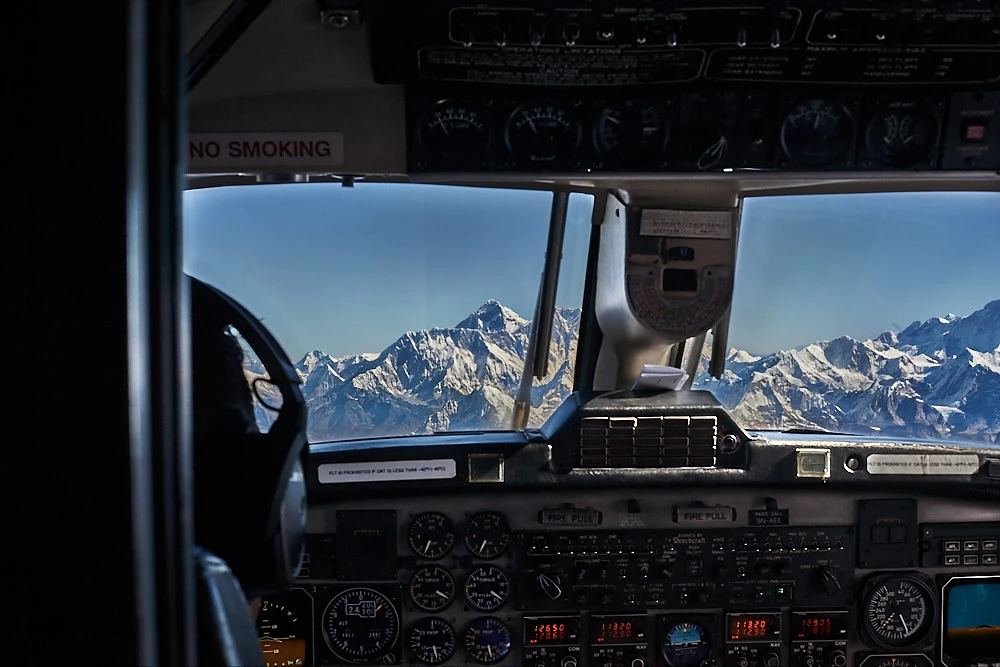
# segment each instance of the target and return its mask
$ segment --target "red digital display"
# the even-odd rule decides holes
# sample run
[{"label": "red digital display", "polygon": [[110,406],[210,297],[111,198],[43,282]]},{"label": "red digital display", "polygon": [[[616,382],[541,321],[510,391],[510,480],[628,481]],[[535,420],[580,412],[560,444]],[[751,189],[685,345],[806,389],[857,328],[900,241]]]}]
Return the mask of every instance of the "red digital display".
[{"label": "red digital display", "polygon": [[646,618],[642,616],[592,616],[590,622],[590,632],[593,643],[612,644],[628,644],[639,643],[645,640],[645,624]]},{"label": "red digital display", "polygon": [[780,616],[776,614],[728,614],[727,619],[728,636],[730,641],[767,641],[780,639]]},{"label": "red digital display", "polygon": [[847,612],[795,612],[792,616],[792,629],[796,639],[834,639],[847,637],[848,621]]},{"label": "red digital display", "polygon": [[527,645],[568,644],[577,643],[579,636],[579,618],[573,617],[556,617],[540,618],[524,618],[524,637]]}]

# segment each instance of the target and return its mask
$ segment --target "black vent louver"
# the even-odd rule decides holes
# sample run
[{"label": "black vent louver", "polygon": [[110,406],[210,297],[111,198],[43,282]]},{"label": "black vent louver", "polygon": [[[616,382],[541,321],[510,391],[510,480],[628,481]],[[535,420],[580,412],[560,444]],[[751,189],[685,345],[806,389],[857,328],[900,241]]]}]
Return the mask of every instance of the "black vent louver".
[{"label": "black vent louver", "polygon": [[656,468],[711,467],[716,466],[718,427],[718,417],[711,415],[699,416],[587,417],[579,421],[580,467],[589,468]]}]

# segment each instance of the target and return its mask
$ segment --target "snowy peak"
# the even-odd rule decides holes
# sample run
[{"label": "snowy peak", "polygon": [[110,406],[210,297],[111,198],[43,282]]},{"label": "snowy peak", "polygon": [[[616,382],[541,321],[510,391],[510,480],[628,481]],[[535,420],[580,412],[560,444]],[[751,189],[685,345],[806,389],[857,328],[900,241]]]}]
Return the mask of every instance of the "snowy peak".
[{"label": "snowy peak", "polygon": [[897,335],[898,344],[917,348],[920,352],[936,358],[952,357],[967,349],[988,353],[1000,348],[1000,298],[987,304],[981,309],[965,317],[950,315],[946,318],[932,318],[924,322],[914,322]]},{"label": "snowy peak", "polygon": [[512,310],[502,305],[497,300],[489,300],[468,317],[456,325],[456,329],[475,329],[485,331],[505,331],[509,333],[513,333],[525,327],[529,322]]}]

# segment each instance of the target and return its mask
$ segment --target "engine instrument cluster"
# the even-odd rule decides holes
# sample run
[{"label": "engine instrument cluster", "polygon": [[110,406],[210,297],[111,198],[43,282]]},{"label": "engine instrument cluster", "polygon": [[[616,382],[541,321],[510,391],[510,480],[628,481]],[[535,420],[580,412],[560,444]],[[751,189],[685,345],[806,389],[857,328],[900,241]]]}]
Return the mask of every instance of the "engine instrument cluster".
[{"label": "engine instrument cluster", "polygon": [[413,172],[494,170],[573,172],[700,172],[744,170],[854,171],[995,168],[999,166],[1000,94],[983,92],[913,92],[890,94],[862,90],[776,92],[765,89],[679,92],[648,90],[644,93],[596,91],[513,92],[502,94],[437,88],[408,90],[409,167]]},{"label": "engine instrument cluster", "polygon": [[312,534],[307,546],[309,567],[294,592],[264,602],[259,624],[269,664],[524,665],[534,667],[797,667],[987,665],[1000,648],[1000,569],[997,565],[1000,512],[979,512],[977,521],[951,522],[939,519],[969,514],[975,504],[959,500],[897,498],[880,493],[789,492],[776,498],[760,499],[752,490],[717,489],[696,499],[681,490],[604,490],[558,498],[553,490],[463,498],[460,509],[444,495],[341,501],[336,512],[315,511],[328,532]]}]

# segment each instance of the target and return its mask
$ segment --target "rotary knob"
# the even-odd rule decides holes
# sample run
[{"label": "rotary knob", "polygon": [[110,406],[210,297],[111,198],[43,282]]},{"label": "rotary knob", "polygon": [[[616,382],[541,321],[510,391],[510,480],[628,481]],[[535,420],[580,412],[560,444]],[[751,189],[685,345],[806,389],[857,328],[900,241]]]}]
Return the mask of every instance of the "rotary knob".
[{"label": "rotary knob", "polygon": [[777,654],[771,653],[764,657],[764,667],[780,667],[781,663],[780,657]]},{"label": "rotary knob", "polygon": [[846,667],[847,663],[847,659],[845,653],[839,650],[831,653],[831,664],[835,667]]}]

